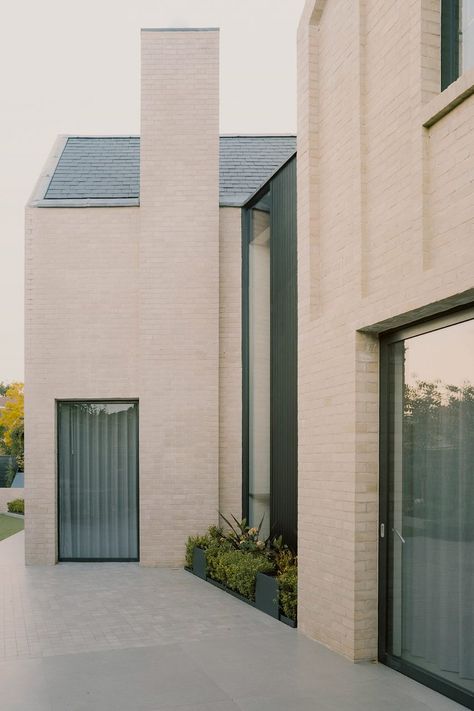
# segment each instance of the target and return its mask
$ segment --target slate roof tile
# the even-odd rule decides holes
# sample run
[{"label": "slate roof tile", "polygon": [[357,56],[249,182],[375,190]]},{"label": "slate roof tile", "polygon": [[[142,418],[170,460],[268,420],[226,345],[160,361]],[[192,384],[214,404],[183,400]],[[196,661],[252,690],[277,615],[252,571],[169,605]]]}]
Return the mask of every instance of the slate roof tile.
[{"label": "slate roof tile", "polygon": [[[138,136],[120,137],[84,137],[68,137],[44,197],[53,206],[55,200],[134,199],[139,198],[139,178],[140,140]],[[257,135],[220,136],[220,205],[240,206],[279,169],[296,151],[296,137],[285,135],[261,136]]]}]

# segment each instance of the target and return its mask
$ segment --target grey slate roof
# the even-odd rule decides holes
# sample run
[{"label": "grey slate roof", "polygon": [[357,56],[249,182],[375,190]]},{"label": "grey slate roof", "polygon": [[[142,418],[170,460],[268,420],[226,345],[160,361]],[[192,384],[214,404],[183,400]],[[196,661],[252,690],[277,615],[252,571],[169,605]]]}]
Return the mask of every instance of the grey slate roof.
[{"label": "grey slate roof", "polygon": [[[140,139],[136,136],[110,137],[68,137],[44,196],[43,205],[64,205],[66,201],[76,201],[87,200],[89,204],[95,200],[131,200],[139,198],[139,153]],[[240,206],[282,166],[296,152],[296,136],[286,136],[235,135],[220,137],[220,204],[227,206]]]},{"label": "grey slate roof", "polygon": [[221,136],[220,141],[220,205],[241,206],[296,152],[296,136]]},{"label": "grey slate roof", "polygon": [[92,199],[139,198],[139,137],[71,137],[68,138],[44,197],[46,199]]}]

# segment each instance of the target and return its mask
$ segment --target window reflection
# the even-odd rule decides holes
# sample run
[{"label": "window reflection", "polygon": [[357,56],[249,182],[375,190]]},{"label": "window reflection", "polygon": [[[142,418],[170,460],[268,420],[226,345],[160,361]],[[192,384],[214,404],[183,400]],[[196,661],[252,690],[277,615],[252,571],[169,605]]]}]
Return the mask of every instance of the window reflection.
[{"label": "window reflection", "polygon": [[390,501],[389,606],[391,622],[389,636],[392,653],[435,674],[474,692],[474,497],[474,320],[455,325],[390,345]]},{"label": "window reflection", "polygon": [[268,537],[270,529],[270,226],[269,193],[251,211],[251,237],[249,247],[249,520],[251,525],[258,525],[263,518],[261,537]]}]

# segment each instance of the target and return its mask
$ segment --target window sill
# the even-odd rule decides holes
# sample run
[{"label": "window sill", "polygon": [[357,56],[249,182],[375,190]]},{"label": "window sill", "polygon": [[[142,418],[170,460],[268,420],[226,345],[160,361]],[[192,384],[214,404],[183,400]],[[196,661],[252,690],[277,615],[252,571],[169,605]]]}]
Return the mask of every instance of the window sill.
[{"label": "window sill", "polygon": [[474,94],[474,68],[461,75],[457,80],[447,87],[444,91],[434,98],[424,107],[422,124],[425,128],[429,128],[450,112],[469,97]]}]

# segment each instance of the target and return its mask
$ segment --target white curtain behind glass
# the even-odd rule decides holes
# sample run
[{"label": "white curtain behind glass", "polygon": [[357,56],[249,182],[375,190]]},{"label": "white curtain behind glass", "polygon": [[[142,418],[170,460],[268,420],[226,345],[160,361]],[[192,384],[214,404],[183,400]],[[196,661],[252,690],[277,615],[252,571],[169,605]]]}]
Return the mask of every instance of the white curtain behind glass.
[{"label": "white curtain behind glass", "polygon": [[138,557],[137,508],[137,404],[130,403],[60,403],[58,407],[59,449],[59,552],[61,559],[132,559]]}]

